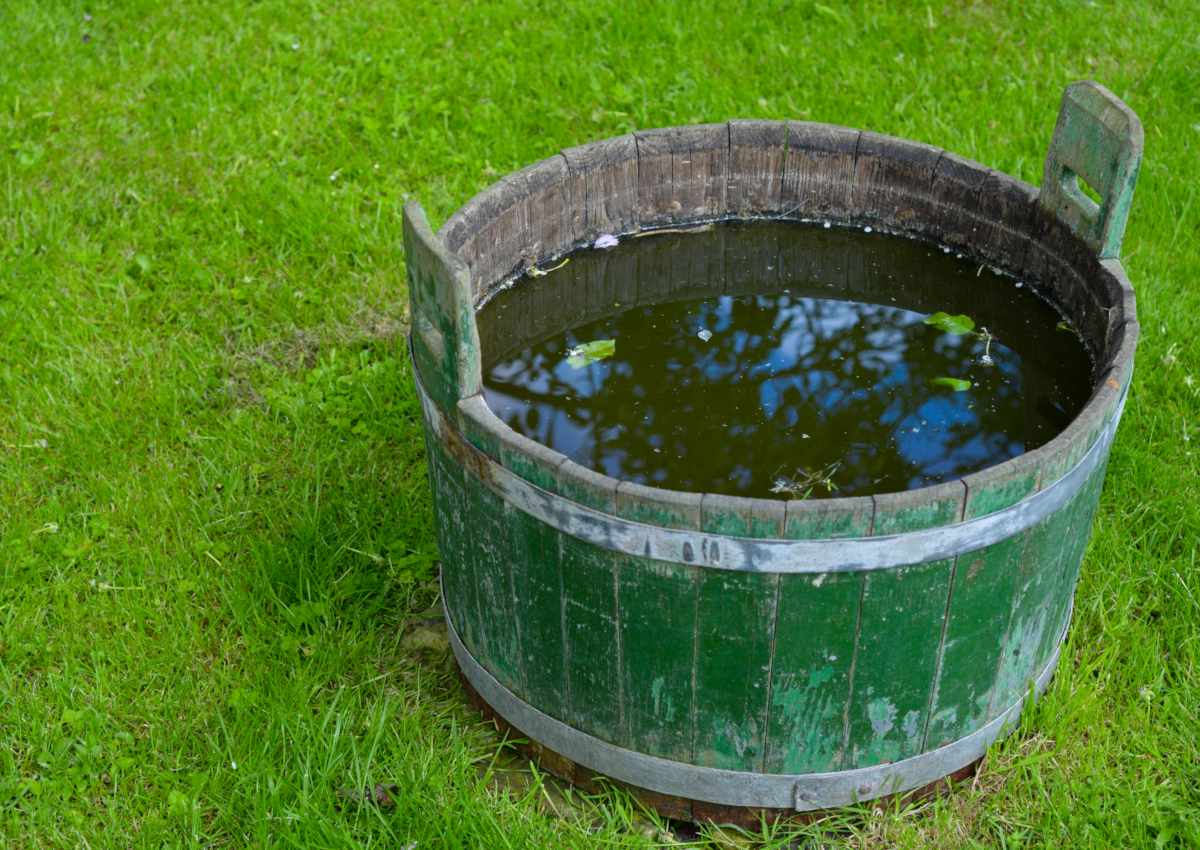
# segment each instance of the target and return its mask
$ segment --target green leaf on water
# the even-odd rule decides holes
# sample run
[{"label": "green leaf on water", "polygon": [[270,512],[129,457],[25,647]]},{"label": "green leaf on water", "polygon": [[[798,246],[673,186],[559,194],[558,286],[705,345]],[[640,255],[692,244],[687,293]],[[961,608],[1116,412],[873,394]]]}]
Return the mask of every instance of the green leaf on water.
[{"label": "green leaf on water", "polygon": [[934,378],[931,381],[932,385],[946,387],[956,392],[966,391],[972,387],[972,382],[968,380],[943,376]]},{"label": "green leaf on water", "polygon": [[925,324],[934,326],[945,332],[956,335],[966,334],[974,330],[975,324],[971,318],[965,315],[952,315],[939,311],[924,319]]},{"label": "green leaf on water", "polygon": [[1074,333],[1074,329],[1068,322],[1064,321],[1059,321],[1056,326],[1056,330],[1070,333]]},{"label": "green leaf on water", "polygon": [[604,339],[591,341],[569,349],[567,363],[574,368],[581,368],[603,359],[613,356],[615,352],[615,339]]}]

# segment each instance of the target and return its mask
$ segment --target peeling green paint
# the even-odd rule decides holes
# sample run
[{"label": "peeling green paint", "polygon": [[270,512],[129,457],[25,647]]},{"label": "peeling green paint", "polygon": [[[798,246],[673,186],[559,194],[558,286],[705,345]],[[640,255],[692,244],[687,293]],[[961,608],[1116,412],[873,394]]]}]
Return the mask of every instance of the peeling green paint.
[{"label": "peeling green paint", "polygon": [[816,688],[828,681],[835,675],[835,669],[829,665],[818,670],[811,671],[809,674],[809,688]]}]

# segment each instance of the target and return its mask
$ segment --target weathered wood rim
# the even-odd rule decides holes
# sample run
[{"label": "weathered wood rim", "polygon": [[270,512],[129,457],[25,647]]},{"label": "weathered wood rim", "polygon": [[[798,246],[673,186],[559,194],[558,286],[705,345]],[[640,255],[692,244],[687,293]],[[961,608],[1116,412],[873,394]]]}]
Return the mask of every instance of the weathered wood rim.
[{"label": "weathered wood rim", "polygon": [[1124,407],[1125,397],[1121,396],[1116,412],[1078,463],[1056,481],[1004,509],[959,523],[903,533],[870,537],[809,539],[742,538],[673,529],[624,519],[554,495],[522,479],[457,437],[424,390],[418,376],[416,384],[428,428],[477,474],[479,481],[510,504],[559,531],[608,550],[634,556],[723,570],[788,574],[814,574],[869,571],[896,568],[974,552],[1027,530],[1055,513],[1075,497],[1094,470],[1106,461]]},{"label": "weathered wood rim", "polygon": [[[438,404],[453,428],[502,467],[541,489],[622,518],[672,528],[754,538],[820,537],[836,526],[839,538],[883,537],[897,531],[958,524],[1002,510],[1053,484],[1080,461],[1112,421],[1130,382],[1138,331],[1134,293],[1112,246],[1118,245],[1129,195],[1142,140],[1135,117],[1119,112],[1104,115],[1124,122],[1130,138],[1126,167],[1103,208],[1116,210],[1116,231],[1106,231],[1104,259],[1098,257],[1093,230],[1076,230],[1057,214],[1057,199],[1007,175],[929,145],[837,126],[793,121],[741,121],[644,131],[573,148],[502,179],[460,208],[435,235],[414,203],[406,207],[406,218],[436,246],[449,275],[462,282],[465,300],[477,305],[532,266],[545,264],[605,233],[623,234],[700,222],[755,219],[824,220],[934,241],[1028,280],[1080,329],[1096,363],[1094,393],[1079,415],[1047,445],[960,479],[921,489],[863,497],[790,501],[680,492],[613,479],[573,463],[562,454],[514,432],[489,410],[479,394],[478,365],[473,379],[460,381],[461,396]],[[1058,169],[1075,155],[1057,137],[1051,154]],[[1069,88],[1076,98],[1105,90],[1090,83]]]},{"label": "weathered wood rim", "polygon": [[[845,806],[923,787],[968,765],[986,754],[987,748],[1015,724],[1026,701],[1024,696],[976,731],[945,746],[895,762],[844,771],[801,774],[769,774],[705,767],[666,759],[623,748],[583,732],[540,711],[505,687],[473,657],[460,638],[442,593],[450,644],[461,671],[478,694],[508,723],[545,747],[579,764],[620,781],[661,794],[728,806],[809,811]],[[1051,657],[1032,683],[1035,695],[1044,693],[1058,664],[1066,626]]]}]

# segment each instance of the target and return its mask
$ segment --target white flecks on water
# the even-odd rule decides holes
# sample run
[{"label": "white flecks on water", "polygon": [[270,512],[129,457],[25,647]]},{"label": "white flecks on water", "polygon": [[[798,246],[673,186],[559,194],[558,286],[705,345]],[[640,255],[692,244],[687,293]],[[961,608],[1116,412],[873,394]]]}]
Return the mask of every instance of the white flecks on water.
[{"label": "white flecks on water", "polygon": [[830,229],[831,227],[831,222],[827,221],[826,220],[823,224],[824,229]]},{"label": "white flecks on water", "polygon": [[618,245],[619,241],[617,237],[611,234],[602,234],[593,242],[593,247],[597,249],[607,249],[615,247]]},{"label": "white flecks on water", "polygon": [[873,228],[870,226],[865,226],[863,229],[865,233],[869,233],[873,232]]},{"label": "white flecks on water", "polygon": [[707,329],[701,329],[697,334],[698,338],[702,341],[707,342],[711,339],[713,335],[711,331]]}]

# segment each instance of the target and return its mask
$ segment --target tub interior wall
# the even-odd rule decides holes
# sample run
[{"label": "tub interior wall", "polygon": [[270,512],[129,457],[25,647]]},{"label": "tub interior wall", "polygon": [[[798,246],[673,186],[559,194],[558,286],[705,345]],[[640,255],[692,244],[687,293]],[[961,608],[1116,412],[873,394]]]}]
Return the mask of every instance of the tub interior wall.
[{"label": "tub interior wall", "polygon": [[1041,211],[1034,188],[977,163],[927,145],[866,132],[803,122],[732,121],[722,124],[645,131],[568,150],[516,172],[475,197],[447,221],[440,233],[447,247],[466,263],[477,305],[531,265],[543,265],[607,233],[622,234],[644,229],[726,219],[790,218],[864,225],[940,243],[1029,281],[1079,328],[1096,365],[1098,386],[1130,330],[1134,295],[1117,262],[1103,262],[1058,219]]}]

